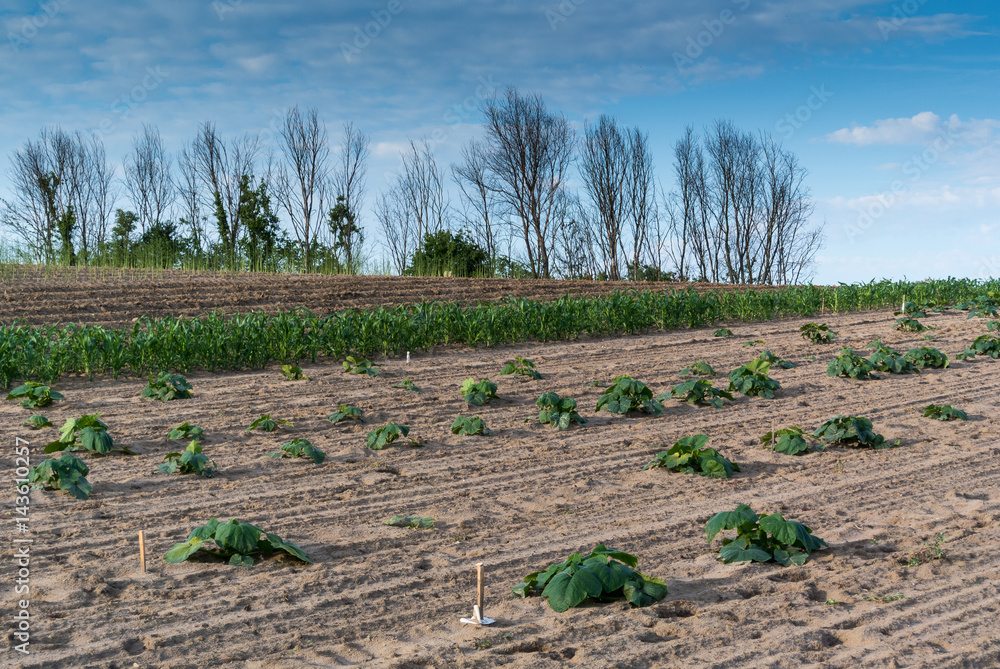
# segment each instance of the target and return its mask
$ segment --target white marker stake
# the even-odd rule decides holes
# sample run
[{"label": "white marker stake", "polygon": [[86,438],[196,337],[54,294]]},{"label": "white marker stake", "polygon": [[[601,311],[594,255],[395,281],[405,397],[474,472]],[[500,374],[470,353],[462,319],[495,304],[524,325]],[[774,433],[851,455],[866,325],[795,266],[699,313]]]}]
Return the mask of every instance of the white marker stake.
[{"label": "white marker stake", "polygon": [[484,625],[489,625],[494,623],[495,621],[484,616],[483,613],[485,596],[484,581],[484,569],[482,563],[476,563],[477,575],[477,603],[474,607],[474,613],[472,618],[461,618],[460,622],[467,624]]},{"label": "white marker stake", "polygon": [[146,570],[145,547],[144,532],[140,530],[138,534],[139,540],[140,560],[142,573],[146,573],[147,569]]},{"label": "white marker stake", "polygon": [[410,363],[410,353],[411,352],[407,351],[406,358],[406,365],[408,366]]}]

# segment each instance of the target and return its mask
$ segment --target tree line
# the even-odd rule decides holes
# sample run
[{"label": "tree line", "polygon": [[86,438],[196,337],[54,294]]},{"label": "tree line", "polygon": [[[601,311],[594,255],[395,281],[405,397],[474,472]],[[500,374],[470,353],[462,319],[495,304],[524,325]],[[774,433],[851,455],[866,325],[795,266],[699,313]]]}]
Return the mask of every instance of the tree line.
[{"label": "tree line", "polygon": [[578,132],[565,115],[548,110],[543,97],[510,89],[482,103],[482,133],[462,147],[457,164],[440,166],[428,141],[411,140],[388,184],[373,198],[371,225],[364,222],[370,138],[348,122],[334,146],[316,109],[288,109],[276,132],[278,151],[266,150],[259,133],[223,139],[211,122],[202,123],[195,137],[172,157],[155,126],[142,125],[120,165],[109,161],[100,137],[46,128],[10,155],[10,199],[0,202],[0,221],[25,261],[58,264],[185,267],[358,273],[374,266],[400,273],[653,280],[670,279],[755,283],[798,283],[808,278],[822,231],[809,223],[812,210],[805,170],[793,154],[766,133],[742,131],[729,121],[718,121],[699,134],[690,126],[673,147],[673,185],[669,190],[660,185],[647,133],[604,114]]}]

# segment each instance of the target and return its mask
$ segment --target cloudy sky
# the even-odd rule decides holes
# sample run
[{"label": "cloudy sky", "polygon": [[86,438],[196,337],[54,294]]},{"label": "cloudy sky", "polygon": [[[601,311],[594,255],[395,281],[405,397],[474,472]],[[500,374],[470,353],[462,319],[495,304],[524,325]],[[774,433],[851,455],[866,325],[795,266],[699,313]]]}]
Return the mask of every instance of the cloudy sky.
[{"label": "cloudy sky", "polygon": [[[885,277],[1000,276],[1000,46],[995,2],[963,0],[812,0],[532,1],[380,0],[346,3],[174,0],[169,2],[85,0],[5,0],[0,7],[0,175],[5,174],[10,153],[46,125],[101,133],[111,157],[121,160],[141,123],[157,124],[171,152],[192,138],[201,122],[212,120],[224,136],[260,131],[268,141],[276,121],[290,106],[317,107],[334,137],[348,120],[372,137],[369,191],[378,191],[399,163],[398,152],[410,139],[431,138],[440,163],[453,162],[462,144],[478,134],[478,100],[505,85],[543,94],[548,104],[580,125],[603,112],[649,132],[660,179],[668,189],[673,181],[671,148],[687,124],[701,129],[716,119],[730,118],[743,128],[768,130],[794,151],[808,170],[818,223],[825,222],[826,242],[817,262],[816,282],[861,281]],[[0,198],[6,193],[6,179],[0,176]]]}]

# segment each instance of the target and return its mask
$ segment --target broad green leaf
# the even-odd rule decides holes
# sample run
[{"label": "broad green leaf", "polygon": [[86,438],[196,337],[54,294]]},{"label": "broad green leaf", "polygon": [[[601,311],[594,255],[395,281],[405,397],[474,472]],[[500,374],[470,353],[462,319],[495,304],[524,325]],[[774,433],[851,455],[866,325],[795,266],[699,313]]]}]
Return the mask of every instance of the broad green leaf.
[{"label": "broad green leaf", "polygon": [[756,523],[758,519],[758,515],[754,513],[748,505],[742,504],[737,506],[735,511],[721,512],[712,517],[706,525],[707,541],[711,542],[720,531],[738,528],[742,523]]},{"label": "broad green leaf", "polygon": [[239,553],[249,553],[255,550],[260,534],[259,530],[251,525],[240,523],[235,519],[231,519],[228,523],[220,523],[215,532],[215,541],[223,551],[235,551]]},{"label": "broad green leaf", "polygon": [[164,555],[165,562],[173,564],[182,562],[202,548],[203,544],[203,540],[197,537],[192,537],[186,542],[177,544]]},{"label": "broad green leaf", "polygon": [[752,544],[745,548],[741,548],[735,541],[722,547],[719,554],[722,561],[726,564],[737,562],[748,562],[752,561],[761,562],[766,562],[772,559],[772,554]]}]

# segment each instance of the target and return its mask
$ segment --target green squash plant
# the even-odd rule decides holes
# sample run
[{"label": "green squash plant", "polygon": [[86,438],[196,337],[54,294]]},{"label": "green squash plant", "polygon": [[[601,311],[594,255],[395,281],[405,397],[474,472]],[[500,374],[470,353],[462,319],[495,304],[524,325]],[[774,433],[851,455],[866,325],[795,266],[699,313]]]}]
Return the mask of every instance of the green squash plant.
[{"label": "green squash plant", "polygon": [[928,417],[939,421],[964,420],[968,420],[967,414],[963,411],[955,408],[951,405],[944,405],[942,406],[931,404],[922,409],[923,417]]},{"label": "green squash plant", "polygon": [[412,529],[430,529],[434,528],[434,519],[430,517],[422,517],[415,515],[408,516],[398,515],[394,515],[384,523],[385,525],[397,527],[404,527]]},{"label": "green squash plant", "polygon": [[893,315],[908,317],[915,319],[927,317],[927,312],[933,310],[928,306],[919,306],[915,303],[911,301],[904,302],[902,311],[895,311]]},{"label": "green squash plant", "polygon": [[420,392],[420,388],[414,384],[410,378],[405,378],[404,380],[392,386],[395,388],[400,388],[408,391],[415,392]]},{"label": "green squash plant", "polygon": [[986,334],[977,337],[969,347],[961,354],[957,356],[960,360],[972,359],[978,355],[988,356],[994,359],[1000,358],[1000,337]]},{"label": "green squash plant", "polygon": [[337,423],[350,420],[355,420],[360,422],[364,422],[363,411],[356,406],[344,404],[338,404],[338,411],[328,416],[328,420],[333,423]]},{"label": "green squash plant", "polygon": [[203,429],[197,425],[193,425],[188,422],[185,422],[173,428],[166,437],[171,440],[200,440],[204,433]]},{"label": "green squash plant", "polygon": [[832,330],[825,324],[818,324],[810,322],[800,327],[801,336],[805,339],[814,343],[828,343],[837,337],[838,333]]},{"label": "green squash plant", "polygon": [[298,458],[303,457],[312,459],[315,464],[322,464],[326,458],[325,452],[314,446],[307,439],[296,438],[281,445],[279,452],[268,454],[272,457],[279,458]]},{"label": "green squash plant", "polygon": [[790,455],[801,455],[813,451],[825,451],[825,446],[821,443],[814,443],[809,440],[809,436],[802,427],[793,426],[766,433],[759,439],[764,446],[770,446],[772,451]]},{"label": "green squash plant", "polygon": [[865,348],[873,350],[868,360],[871,364],[874,370],[884,372],[895,374],[912,373],[920,373],[920,370],[896,350],[876,339]]},{"label": "green squash plant", "polygon": [[60,438],[50,443],[45,447],[44,452],[49,453],[64,451],[78,451],[82,449],[100,455],[105,455],[113,450],[119,450],[124,453],[130,455],[134,454],[129,448],[116,448],[111,437],[107,431],[107,425],[100,421],[98,413],[93,415],[84,415],[76,419],[68,419],[60,430]]},{"label": "green squash plant", "polygon": [[350,373],[360,375],[366,375],[370,377],[378,376],[380,364],[375,364],[362,357],[347,356],[343,364],[343,369],[342,373]]},{"label": "green squash plant", "polygon": [[845,416],[839,415],[826,421],[813,433],[814,437],[821,440],[827,444],[840,444],[858,447],[870,447],[874,449],[882,449],[897,446],[899,441],[891,444],[881,435],[874,432],[872,422],[868,419],[863,417]]},{"label": "green squash plant", "polygon": [[730,461],[715,450],[705,447],[711,438],[704,434],[697,434],[680,439],[668,450],[657,454],[642,470],[645,471],[654,468],[662,468],[688,474],[694,473],[711,478],[730,478],[734,472],[741,471],[739,465]]},{"label": "green squash plant", "polygon": [[49,405],[55,400],[59,400],[65,397],[61,394],[52,390],[49,386],[41,383],[28,381],[24,384],[13,389],[6,397],[7,400],[21,399],[21,407],[32,409]]},{"label": "green squash plant", "polygon": [[725,328],[720,328],[714,331],[713,336],[716,337],[723,338],[732,336],[733,334],[732,330]]},{"label": "green squash plant", "polygon": [[612,385],[606,389],[598,401],[595,411],[605,410],[615,414],[624,415],[630,412],[642,412],[657,417],[663,412],[665,406],[658,400],[653,398],[653,392],[643,383],[638,381],[627,375],[622,375],[612,380]]},{"label": "green squash plant", "polygon": [[666,584],[662,580],[648,577],[636,570],[638,558],[634,555],[611,549],[600,543],[587,555],[573,553],[563,562],[549,566],[546,570],[532,573],[525,577],[522,583],[512,589],[513,594],[523,597],[538,595],[545,599],[554,611],[562,612],[579,605],[589,598],[600,601],[627,600],[632,607],[645,607],[664,599],[668,593]]},{"label": "green squash plant", "polygon": [[309,377],[303,373],[303,369],[298,366],[287,364],[281,367],[282,374],[286,380],[290,381],[309,380]]},{"label": "green squash plant", "polygon": [[184,376],[161,371],[158,375],[149,377],[145,389],[141,392],[141,396],[159,400],[165,402],[177,399],[192,398],[191,385]]},{"label": "green squash plant", "polygon": [[516,357],[512,360],[506,362],[500,373],[502,375],[512,375],[524,377],[528,377],[534,380],[540,380],[544,377],[536,370],[535,364],[531,360],[519,357]]},{"label": "green squash plant", "polygon": [[729,374],[730,384],[728,388],[730,392],[737,391],[745,395],[762,397],[773,399],[775,391],[779,390],[781,386],[779,382],[769,377],[770,363],[758,358],[734,370]]},{"label": "green squash plant", "polygon": [[477,382],[474,378],[469,378],[464,381],[461,387],[460,392],[465,401],[469,404],[475,406],[481,406],[496,397],[497,386],[486,377]]},{"label": "green squash plant", "polygon": [[41,429],[45,427],[49,427],[53,426],[53,423],[43,415],[35,414],[21,422],[23,426],[28,427],[33,430]]},{"label": "green squash plant", "polygon": [[904,317],[896,320],[895,322],[894,329],[898,331],[909,332],[916,332],[918,333],[927,330],[927,327],[923,325],[920,321],[915,318],[909,317]]},{"label": "green squash plant", "polygon": [[675,386],[668,393],[664,393],[657,397],[657,401],[662,402],[668,397],[694,405],[700,404],[712,406],[716,408],[723,408],[723,399],[735,400],[731,392],[715,388],[711,381],[703,379],[692,379]]},{"label": "green squash plant", "polygon": [[[409,426],[395,424],[390,422],[383,426],[369,432],[366,441],[366,447],[372,450],[381,450],[401,437],[407,437],[410,431]],[[409,445],[417,447],[421,445],[417,440],[411,439]]]},{"label": "green squash plant", "polygon": [[708,363],[699,361],[691,364],[680,371],[678,376],[717,376],[716,372]]},{"label": "green squash plant", "polygon": [[845,347],[835,359],[828,364],[827,373],[829,377],[843,376],[858,380],[869,379],[878,379],[879,377],[874,374],[875,366],[872,362],[857,355],[851,348]]},{"label": "green squash plant", "polygon": [[470,417],[469,416],[459,415],[451,426],[451,432],[454,434],[473,436],[477,435],[486,436],[492,435],[492,431],[487,427],[482,419],[478,415]]},{"label": "green squash plant", "polygon": [[541,407],[537,419],[542,424],[547,424],[560,429],[567,429],[574,423],[581,425],[588,421],[577,413],[577,401],[571,397],[562,398],[556,393],[550,392],[542,395],[536,400],[536,406]]},{"label": "green squash plant", "polygon": [[192,440],[183,453],[169,453],[164,456],[164,463],[158,466],[158,471],[169,474],[177,473],[184,474],[194,474],[210,478],[214,477],[218,472],[216,464],[204,455],[199,441]]},{"label": "green squash plant", "polygon": [[768,350],[763,350],[758,358],[772,365],[785,369],[795,368],[796,365],[774,354]]},{"label": "green squash plant", "polygon": [[947,368],[949,365],[948,357],[936,348],[930,347],[919,347],[911,349],[904,354],[904,357],[917,368]]},{"label": "green squash plant", "polygon": [[710,544],[721,531],[737,530],[736,538],[724,538],[718,555],[723,563],[766,562],[773,561],[785,566],[804,564],[811,553],[828,545],[825,541],[814,536],[810,528],[796,521],[787,521],[780,513],[758,515],[748,505],[739,504],[734,511],[718,513],[709,520],[705,527],[707,539]]},{"label": "green squash plant", "polygon": [[[284,552],[304,562],[312,564],[305,552],[295,544],[282,540],[278,535],[266,532],[255,525],[239,522],[234,518],[224,524],[213,517],[208,523],[193,530],[185,542],[177,544],[165,554],[165,562],[172,564],[183,562],[198,552],[228,560],[229,565],[242,566],[253,566],[255,557],[266,557],[279,552]],[[210,540],[217,546],[213,549],[208,547]]]},{"label": "green squash plant", "polygon": [[39,465],[29,468],[28,483],[33,491],[47,487],[67,491],[77,499],[82,500],[88,499],[93,489],[93,485],[85,478],[89,471],[88,466],[79,458],[69,453],[64,453],[58,458],[54,458],[43,461]]},{"label": "green squash plant", "polygon": [[276,431],[281,425],[293,426],[293,423],[284,419],[272,419],[270,414],[263,414],[250,424],[246,431],[253,431],[258,429],[268,433]]}]

